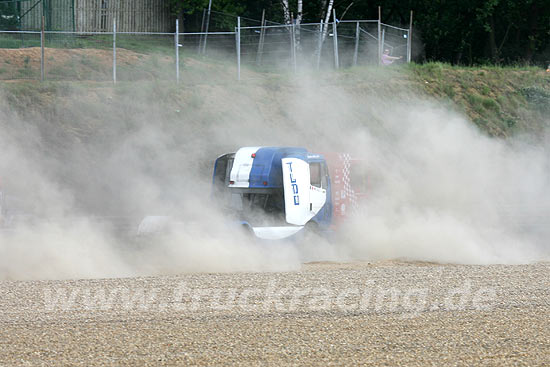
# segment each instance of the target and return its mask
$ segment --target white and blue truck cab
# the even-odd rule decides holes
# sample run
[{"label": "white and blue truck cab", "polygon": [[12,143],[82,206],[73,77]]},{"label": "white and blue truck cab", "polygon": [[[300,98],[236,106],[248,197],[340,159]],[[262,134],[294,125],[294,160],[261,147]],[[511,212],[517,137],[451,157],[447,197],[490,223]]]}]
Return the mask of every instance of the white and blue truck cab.
[{"label": "white and blue truck cab", "polygon": [[[319,232],[330,231],[337,220],[345,215],[347,206],[354,200],[351,196],[355,195],[348,182],[346,187],[346,155],[334,155],[336,164],[329,168],[325,155],[309,153],[306,148],[288,147],[243,147],[232,153],[224,154],[215,160],[213,176],[213,199],[221,204],[222,208],[237,219],[246,229],[252,231],[257,238],[273,240],[288,238],[296,235],[303,230]],[[348,159],[347,176],[349,182],[349,167],[352,160]]]}]

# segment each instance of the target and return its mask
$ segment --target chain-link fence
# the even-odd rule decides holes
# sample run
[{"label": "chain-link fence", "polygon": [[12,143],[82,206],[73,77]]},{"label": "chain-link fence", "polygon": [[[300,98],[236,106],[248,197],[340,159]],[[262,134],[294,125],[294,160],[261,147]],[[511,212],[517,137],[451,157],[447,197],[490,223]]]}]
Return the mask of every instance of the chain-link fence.
[{"label": "chain-link fence", "polygon": [[409,34],[410,30],[386,24],[381,23],[381,47],[389,51],[391,55],[402,58],[407,61],[410,61],[410,51]]},{"label": "chain-link fence", "polygon": [[384,57],[384,52],[388,55],[386,64],[405,62],[410,62],[410,30],[381,23],[378,21],[360,20],[325,24],[321,23],[303,24],[250,26],[240,27],[237,31],[241,41],[240,46],[241,59],[243,64],[257,67],[263,70],[291,70],[337,68],[368,64],[380,64]]},{"label": "chain-link fence", "polygon": [[159,33],[141,32],[118,32],[115,21],[111,32],[18,31],[0,31],[0,80],[13,79],[120,81],[142,79],[180,80],[180,71],[193,69],[193,63],[204,63],[205,58],[224,61],[236,66],[236,75],[239,80],[242,65],[251,70],[298,72],[302,70],[340,68],[369,64],[380,64],[385,52],[391,56],[391,63],[409,62],[411,53],[410,30],[368,20],[321,23],[283,25],[237,17],[229,18],[224,15],[224,19],[213,22],[211,29],[203,19],[201,23],[202,32],[182,32],[176,20],[174,32]]}]

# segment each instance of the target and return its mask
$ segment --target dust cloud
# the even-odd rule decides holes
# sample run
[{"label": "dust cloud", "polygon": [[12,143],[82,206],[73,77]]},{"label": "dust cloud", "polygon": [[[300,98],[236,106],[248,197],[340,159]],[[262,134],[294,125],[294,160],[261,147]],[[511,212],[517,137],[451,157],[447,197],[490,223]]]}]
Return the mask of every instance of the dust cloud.
[{"label": "dust cloud", "polygon": [[[301,262],[316,260],[343,261],[397,259],[471,264],[520,263],[549,260],[548,231],[544,222],[550,214],[548,137],[519,136],[505,140],[488,137],[461,115],[406,90],[399,94],[348,86],[333,79],[308,77],[283,79],[267,78],[235,84],[222,84],[206,80],[200,85],[180,87],[154,82],[133,82],[127,85],[86,88],[64,85],[73,91],[55,96],[57,105],[47,114],[19,115],[0,95],[0,186],[4,196],[5,216],[11,225],[0,231],[0,279],[46,279],[120,277],[191,272],[248,271],[283,271],[299,269]],[[362,161],[368,174],[367,196],[356,216],[343,226],[334,240],[319,239],[302,243],[263,243],[252,240],[210,201],[211,170],[215,157],[243,146],[303,146],[314,152],[348,152]],[[146,215],[169,219],[170,231],[157,235],[135,237],[140,222]]]},{"label": "dust cloud", "polygon": [[343,231],[352,258],[361,257],[372,259],[402,259],[451,263],[475,264],[536,262],[549,259],[550,249],[547,241],[550,235],[547,222],[550,212],[550,199],[548,195],[550,179],[549,141],[547,137],[539,138],[520,136],[506,140],[487,137],[462,117],[438,107],[432,103],[424,102],[407,107],[396,106],[389,115],[385,113],[383,137],[363,133],[365,162],[371,179],[370,191],[363,210],[348,226],[348,231]]}]

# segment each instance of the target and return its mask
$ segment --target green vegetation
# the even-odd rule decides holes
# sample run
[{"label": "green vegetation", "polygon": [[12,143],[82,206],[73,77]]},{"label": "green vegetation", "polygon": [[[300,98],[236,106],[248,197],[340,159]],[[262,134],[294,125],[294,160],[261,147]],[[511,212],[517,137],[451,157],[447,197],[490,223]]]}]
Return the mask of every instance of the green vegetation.
[{"label": "green vegetation", "polygon": [[[364,19],[377,20],[381,4],[381,22],[408,28],[410,11],[414,11],[413,39],[415,52],[413,56],[416,61],[439,61],[462,65],[510,65],[516,63],[530,65],[547,66],[550,60],[550,7],[547,0],[386,0],[382,2],[366,1],[333,1],[337,18],[343,20]],[[212,12],[209,23],[209,31],[232,31],[236,25],[237,15],[241,16],[243,26],[258,26],[264,10],[267,21],[285,23],[282,0],[217,0],[212,2]],[[165,4],[170,7],[174,16],[181,19],[181,29],[187,32],[199,32],[203,26],[202,11],[208,7],[209,0],[166,0]],[[108,48],[111,41],[111,36],[74,36],[48,34],[46,40],[48,47]],[[321,19],[327,19],[327,1],[289,1],[288,17],[292,13],[297,21],[300,14],[304,23],[317,23]],[[120,46],[138,52],[164,52],[172,42],[171,35],[151,37],[130,37],[120,34]],[[40,36],[36,34],[17,35],[1,34],[0,39],[0,48],[37,47],[40,43]],[[0,30],[17,28],[17,16],[22,15],[14,1],[0,1]],[[53,12],[66,10],[61,7],[56,7]],[[298,10],[298,4],[303,4],[303,9]]]},{"label": "green vegetation", "polygon": [[[262,73],[254,69],[242,68],[242,82],[237,83],[234,60],[214,61],[182,53],[180,85],[174,83],[174,60],[162,54],[137,56],[133,53],[122,54],[117,73],[119,82],[114,90],[110,80],[112,76],[110,54],[96,54],[75,54],[61,62],[47,61],[47,83],[30,82],[6,83],[1,88],[10,105],[24,114],[49,106],[52,99],[64,99],[64,93],[74,94],[75,90],[82,94],[83,109],[102,109],[86,105],[90,93],[86,90],[92,87],[95,96],[90,103],[102,103],[100,96],[114,93],[126,96],[138,93],[153,93],[169,111],[199,110],[214,119],[218,112],[209,110],[207,100],[213,95],[237,94],[247,96],[255,103],[270,104],[265,100],[259,100],[257,95],[268,91],[275,96],[282,95],[295,88],[296,76],[291,73]],[[538,132],[550,112],[550,74],[539,68],[529,67],[459,67],[441,63],[421,64],[397,65],[385,68],[370,66],[345,69],[337,72],[322,70],[302,74],[305,79],[314,79],[323,85],[340,87],[357,96],[386,95],[406,101],[437,99],[441,105],[464,115],[490,135],[502,137],[525,131]],[[33,67],[33,60],[25,57],[16,73],[5,64],[0,70],[0,75],[3,79],[14,78],[39,78],[39,68]],[[150,85],[142,90],[144,80]],[[149,100],[141,95],[136,99]],[[67,79],[80,80],[67,83]]]},{"label": "green vegetation", "polygon": [[407,67],[412,74],[411,76],[419,83],[428,94],[439,99],[450,99],[457,108],[470,117],[470,119],[493,135],[504,136],[508,135],[517,129],[524,130],[535,129],[539,126],[533,126],[530,121],[544,118],[544,113],[550,110],[550,75],[539,68],[514,66],[510,67],[503,67],[489,66],[479,68],[469,67],[459,67],[441,63],[428,63],[423,65],[413,64]]},{"label": "green vegetation", "polygon": [[[369,1],[334,1],[334,7],[337,17],[347,20],[364,19],[378,20],[378,6],[381,5],[381,16],[384,23],[408,27],[410,10],[414,10],[414,28],[413,35],[421,35],[422,54],[417,46],[417,60],[428,60],[470,65],[488,64],[535,64],[546,67],[550,60],[550,7],[547,0],[386,0],[381,2]],[[244,17],[259,20],[265,8],[266,18],[280,23],[284,23],[282,1],[264,0],[218,0],[211,3],[213,10],[227,14],[238,14]],[[202,11],[208,6],[208,0],[169,0],[174,13],[180,15],[184,12],[185,30],[200,31]],[[318,22],[326,17],[327,1],[303,1],[303,13],[305,23]],[[211,29],[232,29],[235,25],[235,17],[216,15],[212,17],[210,24]],[[288,1],[289,9],[294,15],[298,14],[297,1]],[[251,22],[246,25],[259,25],[258,22]]]},{"label": "green vegetation", "polygon": [[541,86],[532,86],[521,89],[521,93],[532,106],[544,113],[550,113],[550,90],[546,89]]},{"label": "green vegetation", "polygon": [[0,48],[6,48],[11,49],[33,47],[40,47],[40,34],[4,34],[3,32],[0,36]]},{"label": "green vegetation", "polygon": [[[156,54],[172,54],[174,49],[174,40],[173,35],[140,35],[142,36],[118,34],[117,37],[117,47],[141,53]],[[96,49],[111,50],[113,41],[112,35],[95,35],[91,36],[83,35],[55,34],[47,34],[45,44],[47,48],[57,48],[62,49],[69,48]],[[40,34],[0,34],[0,48],[16,49],[34,47],[40,47]]]}]

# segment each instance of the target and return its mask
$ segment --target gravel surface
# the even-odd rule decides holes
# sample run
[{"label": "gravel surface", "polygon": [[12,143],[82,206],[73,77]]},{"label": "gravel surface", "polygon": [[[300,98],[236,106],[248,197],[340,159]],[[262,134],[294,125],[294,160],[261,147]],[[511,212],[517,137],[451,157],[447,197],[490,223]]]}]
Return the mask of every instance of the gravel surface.
[{"label": "gravel surface", "polygon": [[166,277],[57,281],[0,281],[0,366],[25,365],[214,365],[223,364],[246,365],[282,365],[295,364],[318,365],[486,365],[503,366],[507,365],[550,366],[550,264],[472,266],[390,262],[375,263],[309,263],[296,272],[262,273],[195,274]]}]

